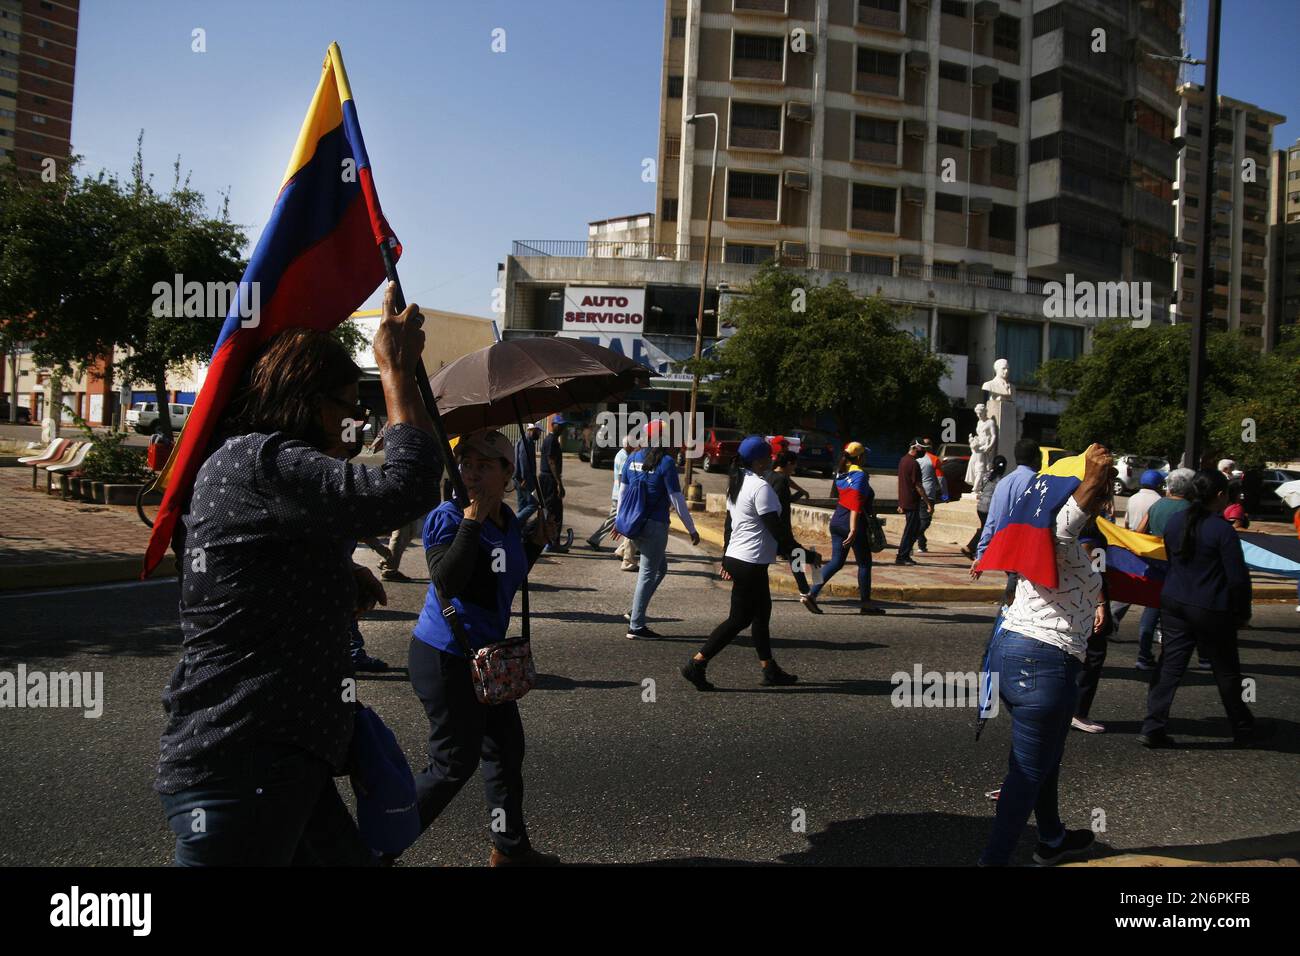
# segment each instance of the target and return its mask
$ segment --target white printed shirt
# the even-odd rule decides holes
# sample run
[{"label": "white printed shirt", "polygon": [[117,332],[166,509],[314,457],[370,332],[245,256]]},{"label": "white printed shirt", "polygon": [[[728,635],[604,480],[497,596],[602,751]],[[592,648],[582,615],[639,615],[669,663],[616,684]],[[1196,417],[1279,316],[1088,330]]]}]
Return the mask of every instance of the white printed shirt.
[{"label": "white printed shirt", "polygon": [[1077,537],[1091,517],[1070,496],[1057,513],[1055,527],[1055,548],[1059,586],[1055,588],[1042,587],[1020,576],[1012,603],[1003,616],[1004,628],[1062,649],[1081,660],[1085,657],[1087,639],[1091,635],[1095,611],[1101,599],[1102,581],[1100,573],[1093,569],[1091,559]]}]

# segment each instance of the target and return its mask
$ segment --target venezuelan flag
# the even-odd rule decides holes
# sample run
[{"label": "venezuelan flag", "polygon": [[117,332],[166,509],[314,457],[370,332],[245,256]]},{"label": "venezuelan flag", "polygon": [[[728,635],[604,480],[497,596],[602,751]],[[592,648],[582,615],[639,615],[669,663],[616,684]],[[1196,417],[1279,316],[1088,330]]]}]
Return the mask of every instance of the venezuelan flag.
[{"label": "venezuelan flag", "polygon": [[1012,504],[1010,514],[993,535],[976,568],[981,571],[998,570],[1014,572],[1040,586],[1054,588],[1060,586],[1055,551],[1055,516],[1081,482],[1079,478],[1068,475],[1040,473]]},{"label": "venezuelan flag", "polygon": [[288,328],[332,329],[348,317],[386,278],[379,245],[386,242],[395,261],[402,251],[381,211],[351,91],[338,43],[329,46],[318,84],[270,216],[241,282],[259,284],[260,312],[256,325],[240,316],[240,296],[235,297],[215,346],[205,382],[172,454],[154,486],[165,491],[145,556],[144,577],[151,573],[166,552],[217,423],[243,371],[262,343]]},{"label": "venezuelan flag", "polygon": [[1143,534],[1123,528],[1109,521],[1099,519],[1096,524],[1106,541],[1105,576],[1109,600],[1152,607],[1159,607],[1161,593],[1168,568],[1168,559],[1163,538],[1153,535]]}]

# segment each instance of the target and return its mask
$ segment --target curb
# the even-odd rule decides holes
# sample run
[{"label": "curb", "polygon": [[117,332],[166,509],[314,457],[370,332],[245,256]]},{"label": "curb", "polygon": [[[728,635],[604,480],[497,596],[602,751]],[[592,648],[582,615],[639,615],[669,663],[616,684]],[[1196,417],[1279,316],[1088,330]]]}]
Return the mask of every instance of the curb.
[{"label": "curb", "polygon": [[[126,557],[110,559],[40,564],[25,564],[6,568],[0,584],[0,591],[45,589],[140,580],[142,557]],[[176,576],[176,565],[173,555],[166,555],[151,578]]]},{"label": "curb", "polygon": [[[901,585],[879,584],[873,583],[871,591],[874,600],[929,603],[1001,603],[1005,591],[1004,585]],[[1255,583],[1252,590],[1252,599],[1257,602],[1292,603],[1296,600],[1295,586],[1290,584],[1265,584]],[[792,575],[784,564],[773,565],[776,570],[770,575],[771,589],[778,592],[799,594],[798,587]],[[837,581],[833,580],[822,588],[821,595],[856,600],[858,596],[856,580]],[[707,541],[719,550],[723,548],[723,534],[711,528],[696,525],[702,542]],[[683,534],[687,531],[674,511],[670,516],[670,529]]]}]

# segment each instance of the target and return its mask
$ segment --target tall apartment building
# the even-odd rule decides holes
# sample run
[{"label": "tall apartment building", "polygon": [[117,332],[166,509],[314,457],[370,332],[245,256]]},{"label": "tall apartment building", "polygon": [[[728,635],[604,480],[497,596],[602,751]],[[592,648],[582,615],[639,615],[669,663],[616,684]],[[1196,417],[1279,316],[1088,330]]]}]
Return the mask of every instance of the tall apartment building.
[{"label": "tall apartment building", "polygon": [[1300,324],[1300,139],[1288,148],[1275,151],[1269,177],[1270,197],[1269,245],[1270,249],[1270,288],[1268,308],[1271,337],[1265,341],[1268,347],[1276,345],[1283,328]]},{"label": "tall apartment building", "polygon": [[15,161],[20,170],[40,172],[46,156],[62,162],[69,154],[79,11],[79,0],[0,0],[0,162]]},{"label": "tall apartment building", "polygon": [[[1261,348],[1272,344],[1274,333],[1267,307],[1269,283],[1269,191],[1272,127],[1286,121],[1284,117],[1244,102],[1219,95],[1212,220],[1214,282],[1212,316],[1215,326],[1234,329],[1259,340]],[[1178,136],[1183,144],[1178,161],[1176,220],[1180,244],[1175,283],[1175,321],[1190,321],[1198,312],[1201,280],[1197,272],[1205,211],[1199,208],[1205,165],[1201,144],[1205,119],[1205,92],[1198,84],[1185,84],[1179,88]]]}]

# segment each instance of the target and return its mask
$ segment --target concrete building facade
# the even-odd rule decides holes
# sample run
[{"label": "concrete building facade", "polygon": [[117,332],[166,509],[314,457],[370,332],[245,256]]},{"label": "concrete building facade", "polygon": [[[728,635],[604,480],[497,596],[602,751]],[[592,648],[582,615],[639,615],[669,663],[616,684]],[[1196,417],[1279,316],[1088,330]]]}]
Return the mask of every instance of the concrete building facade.
[{"label": "concrete building facade", "polygon": [[1271,336],[1265,343],[1270,347],[1276,344],[1283,330],[1300,324],[1300,139],[1289,147],[1274,151],[1269,177],[1270,199],[1269,242],[1270,254],[1270,282],[1269,309]]},{"label": "concrete building facade", "polygon": [[0,162],[15,162],[23,172],[42,172],[48,158],[56,161],[59,169],[69,154],[80,0],[0,0]]}]

